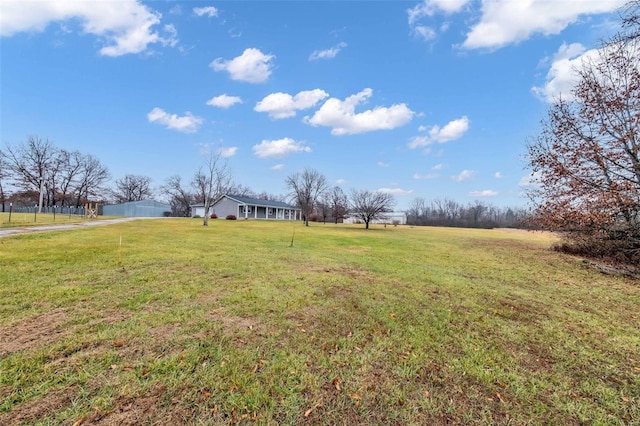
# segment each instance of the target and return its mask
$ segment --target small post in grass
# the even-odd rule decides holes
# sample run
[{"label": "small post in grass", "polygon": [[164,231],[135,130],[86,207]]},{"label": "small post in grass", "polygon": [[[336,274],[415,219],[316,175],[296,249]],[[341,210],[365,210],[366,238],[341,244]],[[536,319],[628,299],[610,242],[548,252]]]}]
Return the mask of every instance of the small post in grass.
[{"label": "small post in grass", "polygon": [[37,220],[37,216],[38,204],[36,204],[34,208],[34,224]]},{"label": "small post in grass", "polygon": [[56,213],[57,205],[54,205],[53,208],[53,221],[55,222],[56,217]]},{"label": "small post in grass", "polygon": [[11,223],[12,207],[12,202],[10,202],[9,209],[9,217],[8,222]]}]

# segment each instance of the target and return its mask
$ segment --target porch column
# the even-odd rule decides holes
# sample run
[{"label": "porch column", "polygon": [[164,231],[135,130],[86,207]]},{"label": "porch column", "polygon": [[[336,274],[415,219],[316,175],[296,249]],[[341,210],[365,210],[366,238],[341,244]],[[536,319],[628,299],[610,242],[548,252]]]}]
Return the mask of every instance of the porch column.
[{"label": "porch column", "polygon": [[254,208],[254,219],[257,219],[257,206],[253,206]]}]

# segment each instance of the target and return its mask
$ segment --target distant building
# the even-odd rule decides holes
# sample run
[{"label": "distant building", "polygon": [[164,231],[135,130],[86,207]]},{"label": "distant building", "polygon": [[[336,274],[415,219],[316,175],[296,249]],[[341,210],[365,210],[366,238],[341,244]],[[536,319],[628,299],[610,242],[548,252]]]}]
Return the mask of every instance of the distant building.
[{"label": "distant building", "polygon": [[[236,216],[236,218],[257,219],[290,220],[296,220],[301,218],[301,210],[284,202],[258,199],[226,194],[210,206],[209,215],[214,214],[219,218],[223,219],[230,215]],[[198,216],[202,218],[205,214],[203,203],[190,205],[192,217]]]},{"label": "distant building", "polygon": [[[381,218],[371,221],[370,224],[388,224],[407,225],[407,216],[405,212],[386,212],[381,214]],[[344,223],[347,224],[362,223],[361,219],[354,216],[344,218]]]},{"label": "distant building", "polygon": [[171,206],[168,204],[159,202],[152,200],[142,200],[140,201],[134,201],[116,204],[106,205],[102,206],[102,214],[106,216],[144,217],[163,217],[171,215]]}]

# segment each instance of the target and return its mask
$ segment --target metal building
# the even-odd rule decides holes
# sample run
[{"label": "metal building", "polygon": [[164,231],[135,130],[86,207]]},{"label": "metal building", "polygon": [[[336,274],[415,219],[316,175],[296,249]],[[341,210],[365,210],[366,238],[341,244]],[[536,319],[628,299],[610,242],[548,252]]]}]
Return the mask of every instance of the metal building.
[{"label": "metal building", "polygon": [[103,215],[108,216],[144,217],[164,217],[170,215],[171,207],[169,204],[159,202],[152,200],[142,200],[109,205],[104,205],[102,209]]}]

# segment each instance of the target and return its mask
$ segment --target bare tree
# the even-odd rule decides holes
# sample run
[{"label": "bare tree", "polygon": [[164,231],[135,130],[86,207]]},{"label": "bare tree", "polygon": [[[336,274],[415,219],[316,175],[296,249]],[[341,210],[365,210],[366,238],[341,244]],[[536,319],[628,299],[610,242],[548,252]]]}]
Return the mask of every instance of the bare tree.
[{"label": "bare tree", "polygon": [[39,206],[42,207],[42,198],[45,187],[47,174],[51,167],[52,161],[58,150],[48,139],[42,139],[36,136],[30,136],[25,143],[16,147],[8,146],[5,154],[9,164],[9,168],[13,173],[16,185],[24,192],[34,191],[40,194]]},{"label": "bare tree", "polygon": [[9,165],[6,159],[5,155],[1,149],[0,152],[0,203],[2,206],[2,211],[5,212],[5,205],[7,198],[7,180],[9,176]]},{"label": "bare tree", "polygon": [[167,178],[165,185],[160,188],[169,195],[169,202],[172,209],[172,215],[180,217],[187,217],[190,213],[190,207],[196,196],[191,192],[182,184],[181,178],[178,174]]},{"label": "bare tree", "polygon": [[149,198],[153,196],[153,192],[150,185],[151,185],[152,179],[148,176],[128,174],[126,176],[115,181],[115,188],[113,191],[113,195],[118,202],[123,202],[140,201]]},{"label": "bare tree", "polygon": [[100,162],[97,158],[91,155],[82,155],[79,159],[75,159],[80,162],[80,169],[76,177],[74,191],[76,198],[75,204],[78,208],[82,202],[92,197],[97,197],[103,190],[104,185],[110,179],[110,174],[107,167]]},{"label": "bare tree", "polygon": [[316,170],[308,168],[305,168],[302,172],[298,172],[286,178],[286,184],[289,190],[289,196],[302,211],[304,218],[305,226],[309,226],[309,217],[313,210],[315,205],[322,195],[328,188],[326,177]]},{"label": "bare tree", "polygon": [[616,38],[623,42],[631,41],[640,37],[640,0],[634,0],[627,3],[621,10],[621,16],[623,32]]},{"label": "bare tree", "polygon": [[343,191],[339,186],[335,186],[328,194],[326,198],[326,204],[329,206],[331,214],[336,224],[340,221],[344,219],[347,213],[348,209],[348,199],[346,195]]},{"label": "bare tree", "polygon": [[192,185],[196,193],[197,200],[204,204],[204,209],[203,226],[208,226],[209,214],[211,205],[226,193],[232,186],[232,174],[229,168],[227,161],[223,159],[219,153],[217,154],[210,153],[206,158],[204,164],[195,175],[192,181]]},{"label": "bare tree", "polygon": [[392,211],[395,201],[393,195],[377,191],[361,190],[353,190],[351,195],[350,206],[350,212],[356,217],[362,220],[365,224],[365,228],[369,230],[369,225],[371,221],[382,218],[384,212]]},{"label": "bare tree", "polygon": [[529,164],[540,185],[530,192],[536,206],[537,224],[549,229],[565,232],[569,240],[580,245],[585,254],[596,252],[603,253],[612,249],[629,260],[640,262],[640,155],[640,38],[632,38],[623,43],[618,38],[598,49],[598,57],[583,61],[581,68],[576,70],[579,80],[572,92],[572,100],[559,100],[551,106],[541,132],[528,148]]}]

